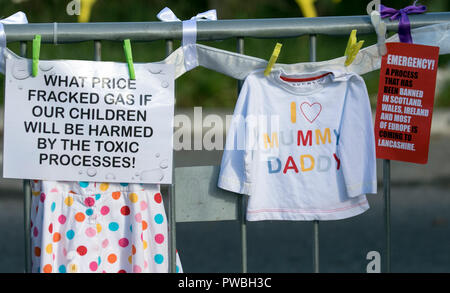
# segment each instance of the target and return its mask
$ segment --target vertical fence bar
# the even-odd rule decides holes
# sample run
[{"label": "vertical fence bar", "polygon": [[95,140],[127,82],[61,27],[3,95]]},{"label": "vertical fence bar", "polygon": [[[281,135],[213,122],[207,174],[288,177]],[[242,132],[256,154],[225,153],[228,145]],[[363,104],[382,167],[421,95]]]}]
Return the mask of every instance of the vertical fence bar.
[{"label": "vertical fence bar", "polygon": [[31,227],[30,229],[31,223],[30,217],[31,211],[31,188],[29,180],[23,180],[24,205],[24,222],[25,244],[25,273],[31,273]]},{"label": "vertical fence bar", "polygon": [[[32,199],[30,180],[23,180],[24,207],[24,215],[25,251],[25,273],[31,273],[31,222],[30,218],[31,208],[31,197]],[[26,57],[27,53],[27,41],[20,41],[20,57]]]},{"label": "vertical fence bar", "polygon": [[383,160],[383,183],[384,205],[384,221],[385,229],[386,245],[385,250],[386,248],[385,255],[385,272],[390,274],[391,270],[391,234],[390,205],[391,201],[390,196],[390,160]]},{"label": "vertical fence bar", "polygon": [[319,249],[319,222],[318,220],[314,220],[313,223],[313,267],[314,273],[319,273],[319,256],[320,258]]},{"label": "vertical fence bar", "polygon": [[[313,269],[314,273],[319,273],[319,256],[320,258],[319,249],[319,221],[314,219],[313,224]],[[309,45],[310,43],[309,52],[309,61],[311,62],[315,62],[317,58],[316,55],[316,35],[309,35]]]},{"label": "vertical fence bar", "polygon": [[[247,223],[246,218],[247,196],[244,194],[239,197],[238,206],[239,204],[239,218],[241,238],[241,257],[242,273],[247,273]],[[244,55],[244,38],[238,36],[237,41],[237,52]],[[243,84],[243,80],[238,80],[238,96]]]},{"label": "vertical fence bar", "polygon": [[94,41],[94,61],[101,61],[101,41]]},{"label": "vertical fence bar", "polygon": [[[175,188],[175,152],[173,152],[172,171],[172,184],[168,186],[168,201],[169,199],[168,207],[169,237],[169,273],[176,273],[176,205],[175,200],[176,202],[175,195],[176,195]],[[173,40],[166,40],[165,44],[166,48],[166,56],[170,55],[173,51]]]}]

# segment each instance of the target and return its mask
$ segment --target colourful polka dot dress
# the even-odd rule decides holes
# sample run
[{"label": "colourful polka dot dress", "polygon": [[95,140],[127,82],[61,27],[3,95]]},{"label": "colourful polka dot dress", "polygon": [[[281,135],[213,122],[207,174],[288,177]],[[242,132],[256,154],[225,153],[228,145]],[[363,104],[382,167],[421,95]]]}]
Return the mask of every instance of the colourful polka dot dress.
[{"label": "colourful polka dot dress", "polygon": [[[154,185],[78,182],[32,181],[31,238],[32,248],[32,272],[55,273],[167,273],[169,269],[168,257],[167,224],[164,207],[158,185]],[[177,252],[177,272],[183,272]]]}]

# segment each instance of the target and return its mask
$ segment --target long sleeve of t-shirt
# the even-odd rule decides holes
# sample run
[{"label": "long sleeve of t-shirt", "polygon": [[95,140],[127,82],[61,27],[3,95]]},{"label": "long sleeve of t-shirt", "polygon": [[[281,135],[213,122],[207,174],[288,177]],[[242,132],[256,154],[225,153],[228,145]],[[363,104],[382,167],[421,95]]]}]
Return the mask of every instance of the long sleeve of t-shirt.
[{"label": "long sleeve of t-shirt", "polygon": [[376,164],[372,164],[376,160],[372,120],[367,118],[372,117],[367,90],[364,82],[361,77],[354,75],[348,83],[348,93],[345,98],[340,128],[340,138],[337,147],[337,151],[340,158],[345,186],[349,197],[353,197],[368,193],[376,193],[377,188],[376,175]]}]

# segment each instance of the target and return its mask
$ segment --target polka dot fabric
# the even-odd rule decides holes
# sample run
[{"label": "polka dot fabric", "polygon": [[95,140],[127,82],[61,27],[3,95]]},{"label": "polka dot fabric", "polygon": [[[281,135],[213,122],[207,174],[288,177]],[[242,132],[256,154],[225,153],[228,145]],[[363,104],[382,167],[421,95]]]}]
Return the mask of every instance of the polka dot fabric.
[{"label": "polka dot fabric", "polygon": [[[164,207],[158,185],[126,184],[83,182],[32,181],[31,237],[32,241],[32,272],[56,273],[167,273],[169,269],[168,257],[167,228],[167,222]],[[182,272],[181,264],[177,253],[177,272]]]}]

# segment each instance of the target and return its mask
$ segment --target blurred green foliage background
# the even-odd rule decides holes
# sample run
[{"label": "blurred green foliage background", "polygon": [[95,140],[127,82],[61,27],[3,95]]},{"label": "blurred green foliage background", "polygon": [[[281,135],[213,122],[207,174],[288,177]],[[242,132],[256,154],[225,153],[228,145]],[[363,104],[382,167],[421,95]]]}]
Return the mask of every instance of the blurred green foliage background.
[{"label": "blurred green foliage background", "polygon": [[[114,22],[159,21],[155,16],[164,7],[170,7],[179,19],[188,19],[197,13],[216,8],[219,19],[241,19],[302,17],[302,13],[295,0],[201,0],[191,1],[123,0],[97,0],[92,9],[90,22]],[[176,86],[177,107],[190,107],[195,106],[233,108],[237,97],[236,81],[230,77],[199,67],[177,79]],[[66,7],[70,0],[0,0],[0,17],[6,17],[18,11],[25,12],[30,23],[77,22],[77,16],[69,16],[66,12]],[[269,58],[276,42],[283,42],[283,47],[277,63],[294,63],[308,61],[308,35],[296,38],[284,39],[245,39],[245,54],[265,59]],[[85,42],[65,45],[53,45],[43,44],[41,48],[41,59],[76,59],[93,60],[93,42]],[[318,0],[314,3],[319,16],[365,15],[369,0]],[[342,56],[345,49],[348,37],[317,36],[317,61],[326,60]],[[149,43],[132,43],[134,62],[146,62],[159,61],[165,57],[165,41],[158,41]],[[124,62],[125,58],[123,53],[122,44],[118,42],[102,42],[102,60]],[[364,75],[371,99],[372,104],[375,105],[378,82],[379,70]],[[450,0],[423,0],[418,2],[427,6],[429,12],[438,12],[449,11]],[[446,82],[436,98],[436,105],[450,107],[450,84]],[[208,45],[236,52],[236,39],[217,42],[201,42]],[[394,0],[382,1],[384,5],[399,9],[412,4],[414,1]],[[450,56],[440,56],[440,70],[450,75]],[[365,39],[364,48],[376,42],[375,33],[371,35],[358,35],[358,39]],[[10,43],[9,48],[18,53],[19,43]],[[0,74],[1,99],[3,102],[3,76]],[[174,41],[174,49],[180,45],[180,41]],[[27,57],[31,57],[30,49]]]}]

